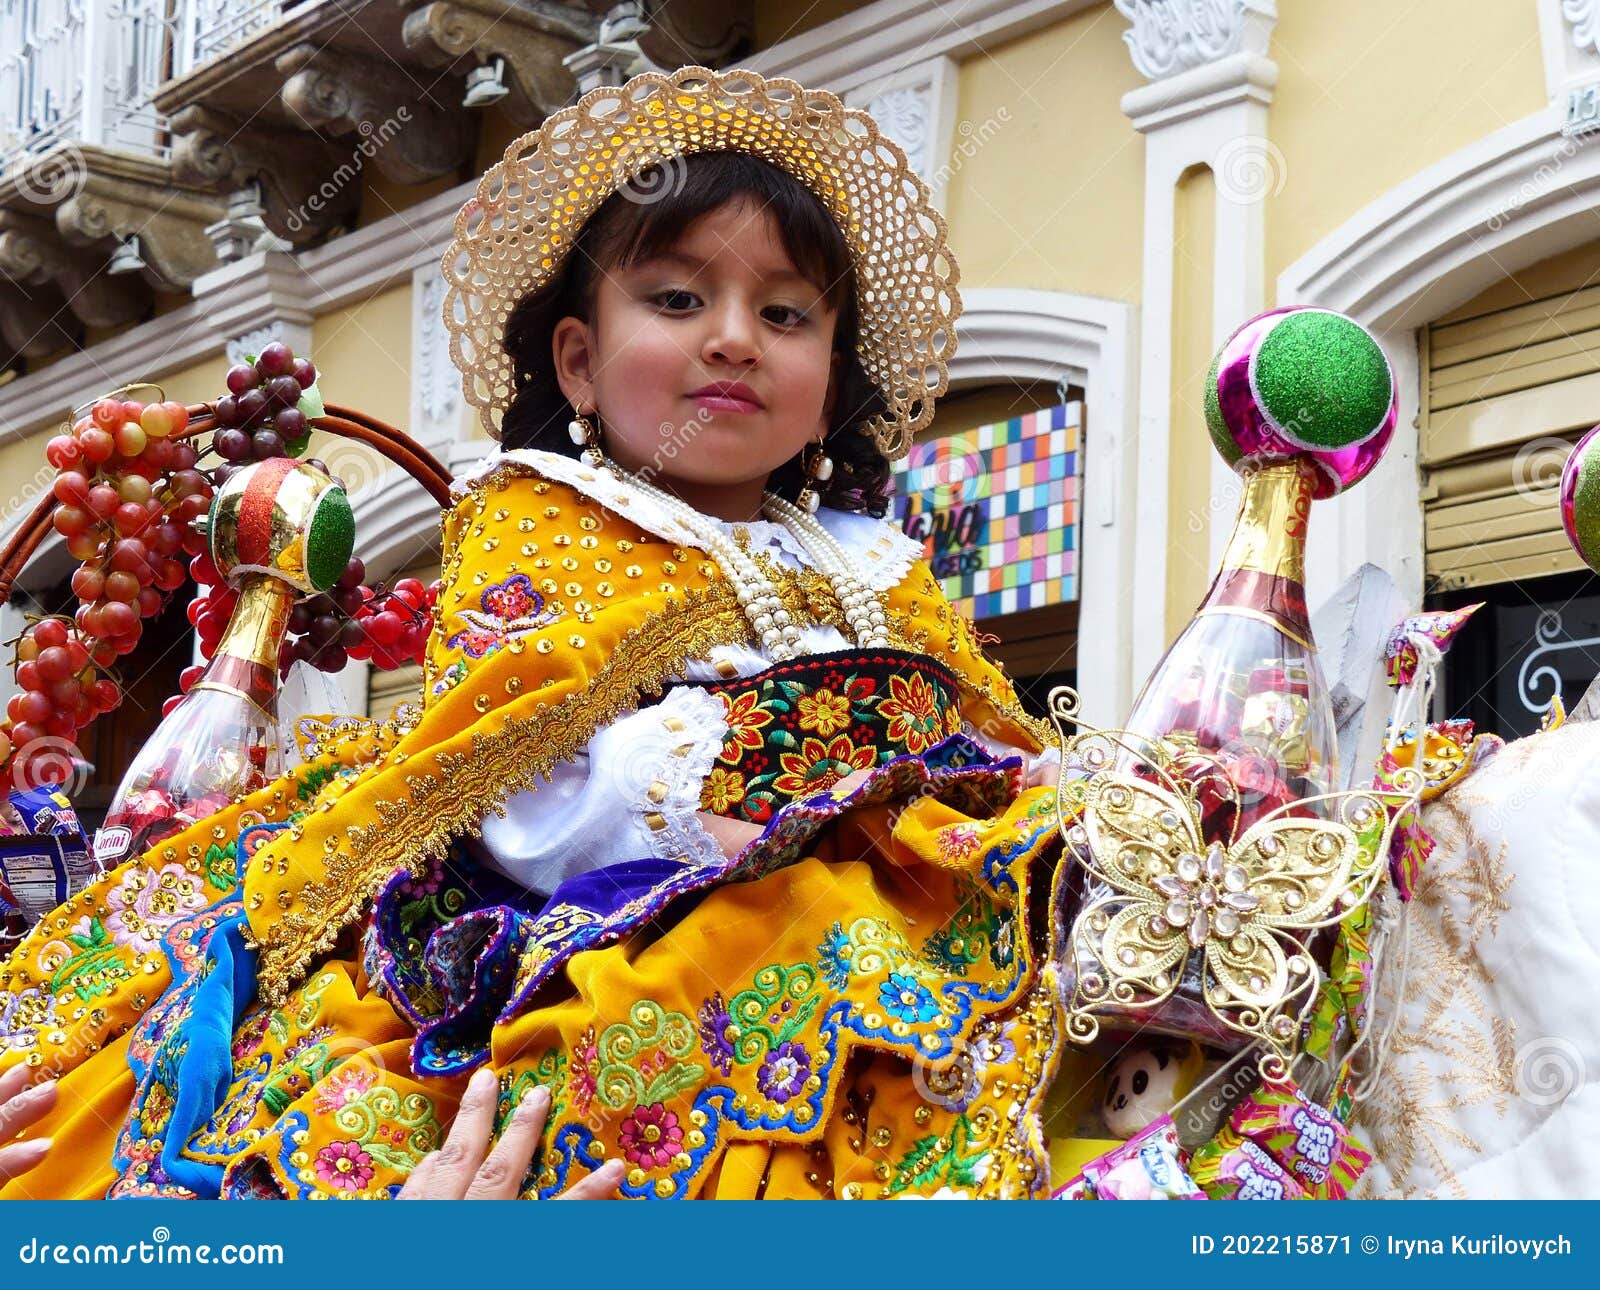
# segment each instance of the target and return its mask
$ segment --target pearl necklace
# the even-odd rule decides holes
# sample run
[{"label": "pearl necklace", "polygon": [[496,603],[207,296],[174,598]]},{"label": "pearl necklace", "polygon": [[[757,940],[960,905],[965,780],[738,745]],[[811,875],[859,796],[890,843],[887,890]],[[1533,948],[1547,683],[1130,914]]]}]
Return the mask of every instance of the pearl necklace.
[{"label": "pearl necklace", "polygon": [[763,506],[764,513],[781,524],[797,539],[832,586],[842,606],[851,632],[860,647],[883,648],[889,644],[885,600],[858,576],[848,555],[837,541],[812,514],[773,494],[766,494]]},{"label": "pearl necklace", "polygon": [[[775,662],[798,657],[800,632],[772,583],[753,558],[714,521],[675,496],[641,478],[612,466],[613,470],[666,511],[710,553],[727,576],[758,639]],[[888,646],[887,617],[883,598],[858,576],[846,551],[815,517],[774,494],[764,496],[763,514],[786,529],[799,543],[835,592],[857,644],[868,649]]]}]

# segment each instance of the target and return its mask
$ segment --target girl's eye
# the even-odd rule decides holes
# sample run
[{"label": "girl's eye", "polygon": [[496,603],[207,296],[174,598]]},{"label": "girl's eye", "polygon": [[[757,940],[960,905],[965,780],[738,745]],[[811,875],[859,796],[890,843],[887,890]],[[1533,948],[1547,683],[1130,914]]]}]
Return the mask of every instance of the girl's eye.
[{"label": "girl's eye", "polygon": [[690,292],[680,289],[669,289],[657,293],[653,298],[656,304],[663,309],[670,312],[682,312],[692,308],[698,303],[697,298]]},{"label": "girl's eye", "polygon": [[789,306],[778,305],[769,307],[763,311],[763,315],[769,321],[781,326],[788,327],[796,326],[806,321],[807,315],[800,309]]}]

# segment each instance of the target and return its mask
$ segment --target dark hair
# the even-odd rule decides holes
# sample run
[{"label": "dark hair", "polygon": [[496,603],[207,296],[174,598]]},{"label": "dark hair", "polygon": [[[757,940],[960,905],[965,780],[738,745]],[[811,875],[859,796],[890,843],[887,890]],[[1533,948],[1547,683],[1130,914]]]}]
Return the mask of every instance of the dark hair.
[{"label": "dark hair", "polygon": [[[699,154],[648,169],[604,202],[580,230],[562,271],[518,303],[509,317],[502,343],[515,368],[515,394],[501,421],[503,449],[536,448],[577,456],[566,427],[575,413],[555,379],[551,338],[557,322],[568,315],[590,321],[600,271],[636,264],[668,249],[696,219],[741,199],[771,213],[789,259],[839,313],[833,345],[840,357],[834,409],[824,444],[836,467],[822,494],[826,505],[881,516],[887,509],[891,467],[862,423],[886,409],[882,395],[863,369],[858,358],[854,268],[844,237],[820,200],[798,180],[755,157],[727,152]],[[793,501],[806,481],[799,455],[774,470],[768,486]]]}]

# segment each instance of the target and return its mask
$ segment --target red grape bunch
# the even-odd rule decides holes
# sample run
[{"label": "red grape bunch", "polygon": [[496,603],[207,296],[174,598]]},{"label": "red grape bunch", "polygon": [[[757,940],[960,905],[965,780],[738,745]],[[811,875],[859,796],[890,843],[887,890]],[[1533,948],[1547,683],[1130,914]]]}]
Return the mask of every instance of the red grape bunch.
[{"label": "red grape bunch", "polygon": [[311,418],[320,414],[320,398],[308,393],[316,383],[317,371],[309,359],[296,357],[287,345],[272,341],[253,360],[232,367],[225,378],[229,393],[212,405],[218,427],[212,446],[225,465],[218,468],[216,484],[223,484],[232,467],[276,457],[301,455],[310,440]]},{"label": "red grape bunch", "polygon": [[340,672],[348,660],[369,661],[379,669],[390,670],[421,660],[431,628],[438,587],[428,588],[415,578],[401,578],[389,589],[364,586],[365,568],[360,559],[352,559],[332,590],[299,602],[290,613],[287,638],[280,656],[280,670],[285,676],[296,660],[304,660],[327,672]]},{"label": "red grape bunch", "polygon": [[[401,578],[390,588],[365,586],[366,569],[362,561],[353,557],[331,591],[299,600],[291,610],[279,658],[280,675],[285,677],[296,661],[304,661],[328,673],[340,673],[350,660],[368,661],[384,671],[421,661],[432,626],[439,584],[427,587],[415,578]],[[202,592],[189,606],[189,617],[196,630],[202,655],[208,661],[213,658],[237,599],[237,593],[224,585],[208,554],[200,553],[190,563],[189,570]],[[181,693],[186,693],[204,671],[203,665],[194,665],[180,676]],[[167,701],[165,712],[177,703],[182,694]]]},{"label": "red grape bunch", "polygon": [[22,691],[9,702],[6,720],[0,722],[0,761],[10,758],[14,782],[27,777],[27,746],[43,739],[68,740],[96,717],[117,706],[121,688],[104,670],[138,645],[142,620],[159,613],[169,595],[186,581],[182,555],[201,543],[189,524],[209,507],[212,490],[208,475],[197,469],[195,449],[173,437],[188,427],[188,409],[176,402],[143,403],[108,396],[46,446],[46,458],[55,468],[53,526],[65,539],[68,552],[81,563],[70,581],[79,604],[73,619],[45,618],[29,626],[17,643],[16,678]]}]

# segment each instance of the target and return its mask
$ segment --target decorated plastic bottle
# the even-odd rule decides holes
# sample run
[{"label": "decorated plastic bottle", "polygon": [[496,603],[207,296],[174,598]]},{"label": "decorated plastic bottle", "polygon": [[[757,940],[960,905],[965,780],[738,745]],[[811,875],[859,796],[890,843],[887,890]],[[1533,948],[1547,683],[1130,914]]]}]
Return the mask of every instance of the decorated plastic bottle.
[{"label": "decorated plastic bottle", "polygon": [[222,577],[238,590],[238,601],[212,660],[181,702],[166,717],[127,770],[95,841],[95,859],[107,869],[278,777],[283,767],[277,724],[278,658],[290,611],[298,596],[328,590],[343,572],[353,547],[353,516],[343,489],[321,469],[286,458],[276,458],[239,470],[218,492],[205,522],[211,557]]},{"label": "decorated plastic bottle", "polygon": [[1205,826],[1219,838],[1288,803],[1338,787],[1337,748],[1331,700],[1312,636],[1304,589],[1305,545],[1312,501],[1332,496],[1363,478],[1378,461],[1392,435],[1398,409],[1393,373],[1378,344],[1363,327],[1331,311],[1301,308],[1272,311],[1242,326],[1217,353],[1206,386],[1207,423],[1215,447],[1244,478],[1237,522],[1211,586],[1191,620],[1149,677],[1126,725],[1139,735],[1193,748],[1222,764],[1239,795],[1237,811],[1219,799]]},{"label": "decorated plastic bottle", "polygon": [[[1397,392],[1391,368],[1371,333],[1344,316],[1315,308],[1273,310],[1244,325],[1219,349],[1205,387],[1207,423],[1215,447],[1244,479],[1237,521],[1213,581],[1195,614],[1150,675],[1125,726],[1136,736],[1165,744],[1181,776],[1189,753],[1205,842],[1229,845],[1263,815],[1340,787],[1332,701],[1312,637],[1304,587],[1304,553],[1311,504],[1359,482],[1381,458],[1397,422]],[[1136,1013],[1140,1023],[1234,1049],[1243,1041],[1208,1012],[1201,997],[1197,956],[1191,955],[1177,989],[1163,1004]],[[1120,768],[1137,772],[1138,756],[1128,751]],[[1214,774],[1220,765],[1232,787]]]}]

